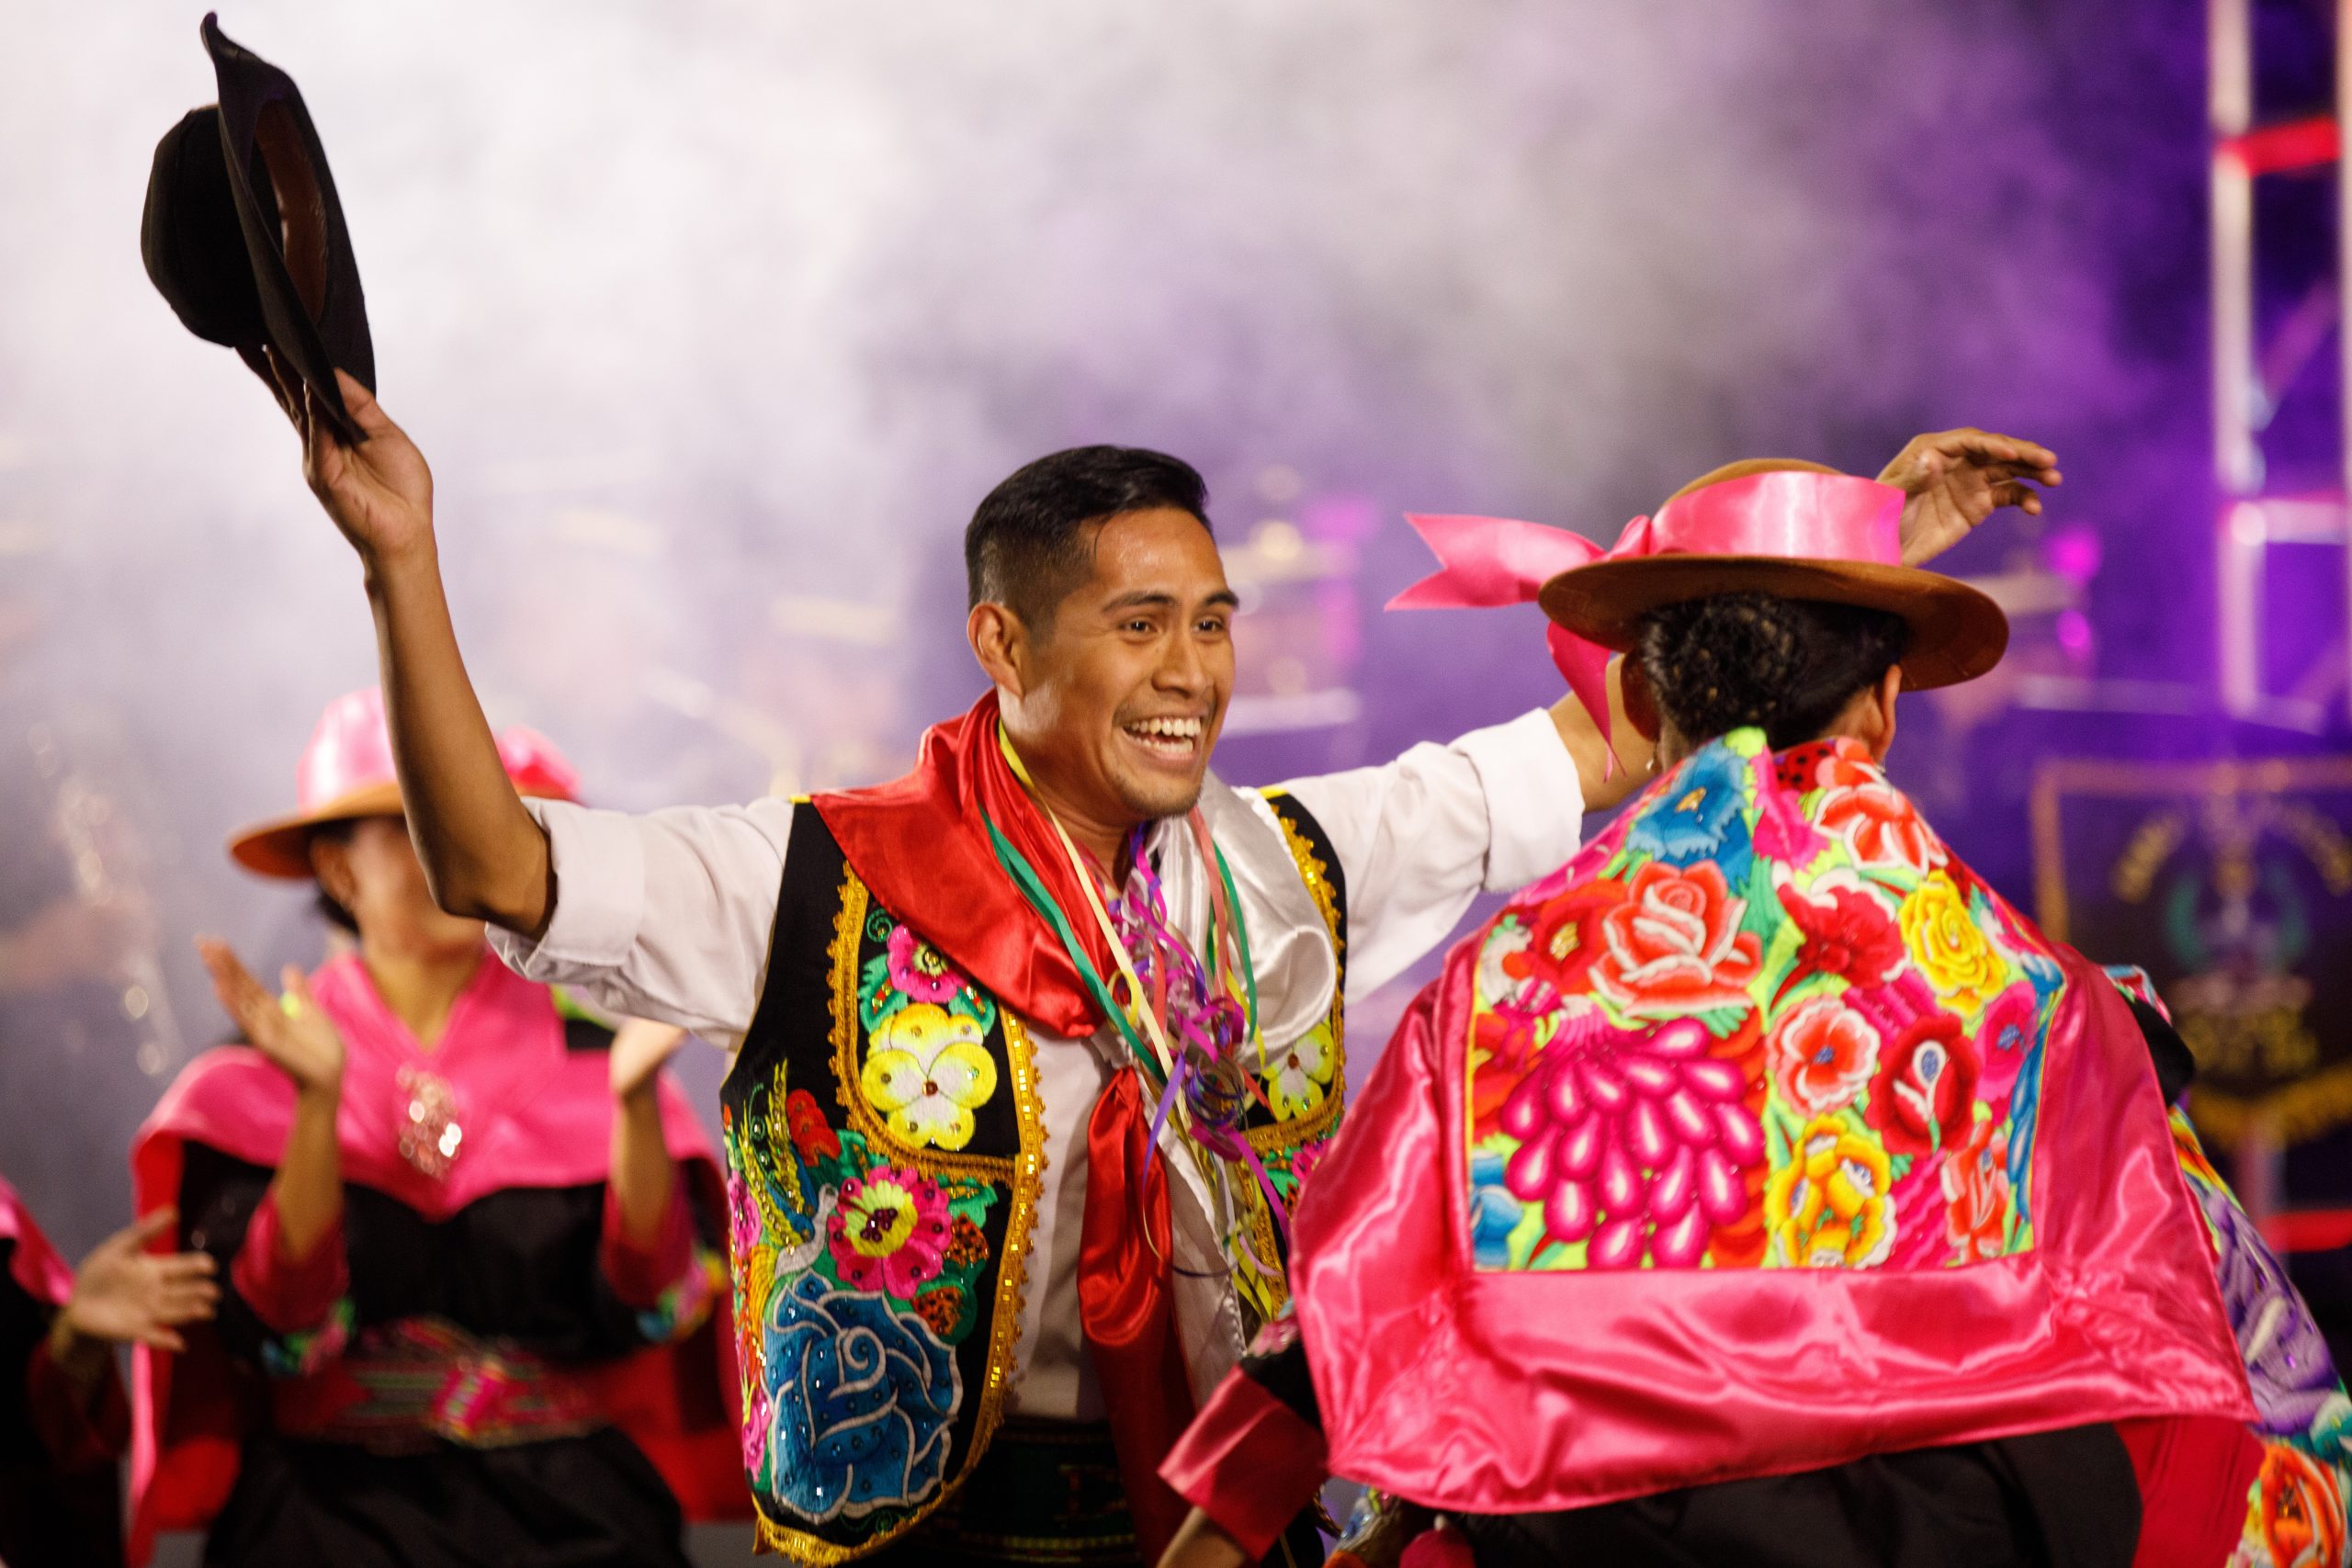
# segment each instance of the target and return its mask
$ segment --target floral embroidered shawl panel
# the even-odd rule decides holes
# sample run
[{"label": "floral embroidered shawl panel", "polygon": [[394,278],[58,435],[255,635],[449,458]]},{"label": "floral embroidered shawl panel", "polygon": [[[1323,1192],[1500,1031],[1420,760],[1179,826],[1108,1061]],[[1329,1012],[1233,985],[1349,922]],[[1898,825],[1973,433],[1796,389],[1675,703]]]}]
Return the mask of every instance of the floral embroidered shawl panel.
[{"label": "floral embroidered shawl panel", "polygon": [[1338,1473],[1466,1512],[1564,1509],[1676,1486],[1835,1464],[1861,1454],[2155,1413],[2251,1416],[2252,1405],[2141,1034],[2120,994],[2076,954],[2052,943],[1964,866],[1860,748],[1841,741],[1772,755],[1752,729],[1710,744],[1653,786],[1599,840],[1458,947],[1365,1086],[1299,1214],[1294,1282]]}]

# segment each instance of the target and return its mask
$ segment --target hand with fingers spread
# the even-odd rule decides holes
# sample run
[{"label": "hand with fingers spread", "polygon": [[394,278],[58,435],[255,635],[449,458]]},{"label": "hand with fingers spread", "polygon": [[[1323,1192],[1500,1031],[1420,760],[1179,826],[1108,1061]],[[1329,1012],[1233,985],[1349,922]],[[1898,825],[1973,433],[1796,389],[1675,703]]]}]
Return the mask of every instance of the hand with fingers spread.
[{"label": "hand with fingers spread", "polygon": [[1900,527],[1904,564],[1918,567],[1944,552],[2001,507],[2015,505],[2029,515],[2039,515],[2043,503],[2033,485],[2054,486],[2062,482],[2054,453],[2036,443],[1969,427],[1914,436],[1879,475],[1879,481],[1904,489],[1906,498]]},{"label": "hand with fingers spread", "polygon": [[619,1023],[609,1050],[610,1090],[615,1100],[625,1104],[650,1097],[658,1081],[660,1068],[679,1052],[688,1035],[683,1028],[639,1019],[627,1019]]},{"label": "hand with fingers spread", "polygon": [[316,397],[274,350],[264,349],[254,367],[272,384],[281,407],[302,437],[305,480],[350,543],[368,562],[428,547],[432,541],[433,486],[429,468],[421,451],[383,412],[368,390],[346,372],[335,372],[345,407],[366,439],[356,446],[345,444],[318,409]]},{"label": "hand with fingers spread", "polygon": [[177,1328],[213,1317],[220,1297],[214,1258],[202,1252],[162,1254],[149,1250],[152,1243],[173,1233],[177,1211],[167,1207],[150,1213],[99,1243],[79,1264],[73,1291],[52,1327],[52,1350],[62,1366],[75,1354],[72,1340],[86,1344],[137,1343],[177,1353],[186,1348]]},{"label": "hand with fingers spread", "polygon": [[339,1032],[311,995],[301,972],[290,965],[283,971],[284,1000],[268,993],[223,942],[207,937],[197,943],[221,1005],[243,1032],[246,1042],[261,1052],[292,1081],[300,1097],[333,1102],[340,1097],[345,1049]]}]

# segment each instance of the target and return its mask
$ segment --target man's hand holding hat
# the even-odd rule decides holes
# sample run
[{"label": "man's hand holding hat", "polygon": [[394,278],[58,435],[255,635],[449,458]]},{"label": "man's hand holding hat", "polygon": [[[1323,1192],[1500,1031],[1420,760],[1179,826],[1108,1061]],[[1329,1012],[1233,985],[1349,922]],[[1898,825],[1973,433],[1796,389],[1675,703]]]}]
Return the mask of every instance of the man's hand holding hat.
[{"label": "man's hand holding hat", "polygon": [[280,403],[301,437],[306,481],[345,537],[369,566],[430,547],[433,536],[433,483],[426,459],[403,431],[386,415],[370,392],[347,372],[336,371],[345,407],[365,439],[357,446],[346,445],[322,413],[316,393],[291,373],[275,350],[264,350]]}]

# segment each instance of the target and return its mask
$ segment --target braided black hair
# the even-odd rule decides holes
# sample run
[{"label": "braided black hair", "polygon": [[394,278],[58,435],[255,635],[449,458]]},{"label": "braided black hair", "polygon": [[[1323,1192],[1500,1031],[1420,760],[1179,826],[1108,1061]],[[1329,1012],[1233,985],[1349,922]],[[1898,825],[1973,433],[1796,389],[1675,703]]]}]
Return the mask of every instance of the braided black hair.
[{"label": "braided black hair", "polygon": [[1902,658],[1907,640],[1907,624],[1892,611],[1745,592],[1671,604],[1648,613],[1641,622],[1636,650],[1662,716],[1694,747],[1742,727],[1761,727],[1772,750],[1780,750],[1818,738],[1857,692],[1878,682]]}]

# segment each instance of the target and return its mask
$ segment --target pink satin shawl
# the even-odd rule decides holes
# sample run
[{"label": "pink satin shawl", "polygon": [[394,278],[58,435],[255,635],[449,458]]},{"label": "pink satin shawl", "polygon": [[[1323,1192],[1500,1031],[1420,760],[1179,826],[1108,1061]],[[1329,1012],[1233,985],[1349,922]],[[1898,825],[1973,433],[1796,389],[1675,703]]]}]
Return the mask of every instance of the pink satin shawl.
[{"label": "pink satin shawl", "polygon": [[2057,948],[2070,985],[2049,1035],[2035,1165],[2037,1241],[2031,1251],[1958,1268],[1479,1272],[1471,1260],[1464,1084],[1478,942],[1473,937],[1409,1010],[1297,1211],[1293,1281],[1335,1473],[1443,1510],[1505,1512],[1571,1508],[1692,1484],[1824,1467],[1869,1454],[2144,1416],[2255,1416],[2194,1203],[2181,1181],[2145,1044],[2125,1001],[2078,953]]}]

